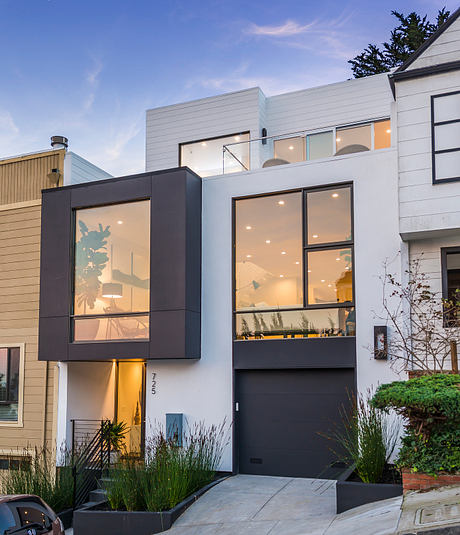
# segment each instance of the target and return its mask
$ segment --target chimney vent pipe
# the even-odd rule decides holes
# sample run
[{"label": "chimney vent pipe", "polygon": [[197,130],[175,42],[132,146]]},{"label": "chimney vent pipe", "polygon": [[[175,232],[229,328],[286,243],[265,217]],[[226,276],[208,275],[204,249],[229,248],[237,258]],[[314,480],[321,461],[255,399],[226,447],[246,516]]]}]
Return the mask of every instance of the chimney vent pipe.
[{"label": "chimney vent pipe", "polygon": [[56,135],[51,137],[51,146],[55,149],[66,149],[67,151],[68,145],[68,138],[67,138],[63,136]]}]

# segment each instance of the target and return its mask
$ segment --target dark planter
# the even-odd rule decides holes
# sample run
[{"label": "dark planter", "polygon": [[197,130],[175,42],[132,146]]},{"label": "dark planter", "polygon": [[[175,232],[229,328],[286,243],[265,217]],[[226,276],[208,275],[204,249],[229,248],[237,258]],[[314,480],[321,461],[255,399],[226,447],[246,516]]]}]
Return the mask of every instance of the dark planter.
[{"label": "dark planter", "polygon": [[181,514],[203,494],[208,490],[225,478],[222,478],[209,484],[190,496],[170,510],[161,512],[146,512],[142,511],[136,512],[97,510],[102,504],[95,504],[85,507],[79,509],[74,512],[73,523],[74,535],[150,535],[164,531],[169,529]]},{"label": "dark planter", "polygon": [[72,508],[70,508],[57,513],[57,515],[63,524],[65,529],[69,529],[72,525],[73,513],[74,512]]},{"label": "dark planter", "polygon": [[387,484],[381,483],[373,484],[351,481],[347,481],[353,472],[354,467],[350,467],[337,481],[336,486],[336,510],[337,514],[358,506],[402,495],[403,493],[403,488],[401,484]]}]

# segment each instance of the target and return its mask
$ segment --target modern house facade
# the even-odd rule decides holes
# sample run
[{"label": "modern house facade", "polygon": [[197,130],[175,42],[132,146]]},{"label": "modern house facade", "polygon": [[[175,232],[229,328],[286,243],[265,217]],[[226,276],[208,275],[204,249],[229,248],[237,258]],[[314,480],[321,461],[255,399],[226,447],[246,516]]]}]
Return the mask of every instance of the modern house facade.
[{"label": "modern house facade", "polygon": [[41,189],[59,186],[74,181],[106,178],[110,175],[74,153],[66,150],[68,140],[56,135],[52,140],[55,148],[30,154],[0,159],[0,281],[0,470],[16,464],[34,453],[35,448],[53,450],[56,443],[57,413],[56,405],[58,384],[57,363],[37,361],[40,275]]},{"label": "modern house facade", "polygon": [[[71,439],[71,420],[110,418],[128,423],[127,449],[139,453],[155,427],[183,417],[190,425],[200,420],[212,425],[227,421],[230,437],[221,469],[256,474],[329,477],[333,458],[326,438],[350,392],[361,392],[398,378],[386,359],[375,359],[375,329],[384,326],[382,280],[386,268],[403,282],[411,259],[425,249],[426,272],[433,275],[433,287],[448,292],[458,284],[460,235],[460,187],[458,177],[460,86],[460,23],[457,11],[433,38],[398,71],[270,97],[255,88],[146,111],[146,174],[44,191],[43,204],[39,359],[60,362],[57,443]],[[51,297],[56,288],[63,299],[56,303]]]}]

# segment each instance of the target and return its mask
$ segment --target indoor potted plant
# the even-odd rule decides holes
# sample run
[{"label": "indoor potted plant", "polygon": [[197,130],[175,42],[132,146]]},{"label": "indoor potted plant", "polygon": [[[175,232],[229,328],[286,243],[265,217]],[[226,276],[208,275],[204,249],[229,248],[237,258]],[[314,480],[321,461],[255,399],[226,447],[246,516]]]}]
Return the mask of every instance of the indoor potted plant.
[{"label": "indoor potted plant", "polygon": [[[101,286],[100,278],[109,260],[108,255],[106,251],[107,239],[110,235],[110,226],[104,228],[100,223],[97,230],[89,230],[87,225],[80,219],[78,223],[81,236],[75,245],[75,286],[76,306],[83,306],[83,314],[87,314],[87,308],[94,309],[96,300]],[[93,319],[90,321],[80,322],[79,329],[80,339],[91,340],[95,338],[99,327],[99,319]]]},{"label": "indoor potted plant", "polygon": [[120,455],[126,449],[125,438],[129,430],[128,425],[122,421],[117,423],[113,422],[107,429],[107,433],[109,434],[110,448],[110,463],[115,464],[118,462]]}]

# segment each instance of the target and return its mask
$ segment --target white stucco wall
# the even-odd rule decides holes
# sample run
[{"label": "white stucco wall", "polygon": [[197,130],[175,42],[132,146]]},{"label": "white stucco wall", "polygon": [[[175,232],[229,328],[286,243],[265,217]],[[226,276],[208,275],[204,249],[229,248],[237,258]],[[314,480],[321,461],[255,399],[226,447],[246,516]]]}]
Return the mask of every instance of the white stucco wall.
[{"label": "white stucco wall", "polygon": [[90,419],[94,420],[113,419],[114,415],[115,389],[115,363],[109,362],[60,362],[59,367],[58,421],[57,432],[57,445],[58,449],[65,444],[70,448],[71,442],[71,419]]},{"label": "white stucco wall", "polygon": [[[232,417],[232,197],[352,181],[354,188],[355,269],[357,325],[357,382],[360,391],[397,378],[387,362],[375,361],[368,348],[373,342],[373,326],[382,322],[375,318],[374,312],[379,312],[382,294],[379,278],[384,260],[392,261],[392,271],[399,275],[401,270],[401,242],[398,230],[398,204],[397,157],[395,148],[283,166],[227,176],[215,177],[203,180],[203,196],[202,359],[197,362],[147,362],[146,410],[147,434],[156,421],[165,424],[165,414],[169,412],[184,413],[190,423],[199,420],[219,424],[225,417],[229,423]],[[231,443],[226,451],[222,469],[230,471],[231,467]],[[156,374],[156,394],[151,393],[152,373]]]}]

